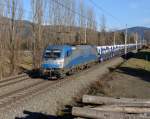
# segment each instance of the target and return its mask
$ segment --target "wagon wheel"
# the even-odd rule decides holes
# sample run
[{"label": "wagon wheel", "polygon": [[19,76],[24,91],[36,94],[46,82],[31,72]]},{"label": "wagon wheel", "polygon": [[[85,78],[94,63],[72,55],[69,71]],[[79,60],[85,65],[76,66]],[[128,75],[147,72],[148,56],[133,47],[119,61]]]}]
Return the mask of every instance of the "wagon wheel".
[{"label": "wagon wheel", "polygon": [[62,79],[64,79],[66,76],[66,74],[62,72],[60,72],[57,74],[57,78]]}]

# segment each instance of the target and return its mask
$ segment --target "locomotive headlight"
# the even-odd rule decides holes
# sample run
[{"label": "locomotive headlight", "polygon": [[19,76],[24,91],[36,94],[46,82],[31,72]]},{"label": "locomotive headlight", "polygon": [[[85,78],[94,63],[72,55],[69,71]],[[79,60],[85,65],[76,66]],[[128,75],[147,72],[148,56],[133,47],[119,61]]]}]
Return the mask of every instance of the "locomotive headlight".
[{"label": "locomotive headlight", "polygon": [[64,59],[59,59],[61,60],[57,60],[56,63],[61,67],[59,68],[63,68],[64,63]]}]

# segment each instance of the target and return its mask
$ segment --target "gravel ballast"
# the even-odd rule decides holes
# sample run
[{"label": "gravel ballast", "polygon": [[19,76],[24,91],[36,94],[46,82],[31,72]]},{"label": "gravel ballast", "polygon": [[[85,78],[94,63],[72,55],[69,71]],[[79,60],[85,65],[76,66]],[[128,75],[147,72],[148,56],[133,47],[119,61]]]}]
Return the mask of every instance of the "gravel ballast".
[{"label": "gravel ballast", "polygon": [[36,112],[38,112],[50,115],[56,115],[58,109],[64,105],[68,104],[73,101],[73,98],[80,93],[81,90],[86,88],[92,83],[97,80],[105,74],[109,73],[109,69],[110,67],[114,67],[122,63],[124,59],[120,58],[115,58],[113,59],[105,62],[95,66],[81,73],[75,74],[72,79],[67,80],[62,84],[41,94],[28,99],[29,100],[25,100],[20,103],[14,104],[10,107],[6,109],[1,109],[0,112],[0,118],[3,119],[15,119],[15,117],[24,117],[23,111]]}]

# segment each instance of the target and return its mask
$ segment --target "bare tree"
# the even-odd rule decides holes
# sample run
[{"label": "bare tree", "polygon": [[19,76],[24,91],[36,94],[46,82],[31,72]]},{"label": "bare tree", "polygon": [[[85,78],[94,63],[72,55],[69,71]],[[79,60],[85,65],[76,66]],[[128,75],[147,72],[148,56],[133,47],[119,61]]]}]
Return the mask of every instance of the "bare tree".
[{"label": "bare tree", "polygon": [[149,30],[145,30],[144,33],[144,42],[143,40],[144,45],[150,45],[150,31]]},{"label": "bare tree", "polygon": [[17,63],[16,59],[17,55],[16,56],[17,52],[17,42],[16,38],[17,40],[16,33],[17,29],[16,22],[17,18],[18,20],[18,15],[20,11],[18,8],[19,8],[21,4],[19,4],[19,0],[6,0],[5,2],[6,6],[5,13],[5,17],[9,18],[8,21],[9,22],[7,28],[7,45],[8,49],[7,50],[9,51],[8,55],[9,53],[9,58],[8,56],[10,63],[9,62],[10,66],[10,72],[11,74],[15,73],[15,71],[17,67],[16,64],[17,66],[16,62]]},{"label": "bare tree", "polygon": [[44,46],[42,37],[43,31],[43,20],[44,16],[43,13],[45,5],[44,3],[46,2],[43,0],[31,0],[32,14],[32,28],[33,38],[33,42],[32,40],[33,46],[32,45],[33,49],[33,69],[39,69],[40,67],[42,55],[42,51],[43,47]]},{"label": "bare tree", "polygon": [[0,79],[4,78],[3,77],[4,61],[5,61],[4,56],[4,52],[3,54],[4,49],[2,48],[4,48],[4,44],[3,33],[3,29],[4,25],[3,27],[4,23],[3,21],[4,13],[4,5],[3,7],[4,1],[2,0],[0,2],[0,29],[1,27],[0,36]]},{"label": "bare tree", "polygon": [[96,31],[96,20],[94,12],[92,7],[89,7],[87,11],[87,28],[92,30]]},{"label": "bare tree", "polygon": [[73,0],[64,0],[64,5],[68,7],[64,9],[64,17],[65,15],[63,25],[67,26],[66,29],[67,34],[68,32],[67,41],[65,42],[70,42],[71,44],[72,36],[72,28],[71,30],[72,26],[75,26],[75,20],[76,14],[74,13],[76,5],[75,1]]},{"label": "bare tree", "polygon": [[51,24],[52,26],[53,24],[53,29],[50,29],[53,31],[53,35],[55,35],[55,38],[51,41],[55,44],[63,43],[63,41],[64,40],[60,39],[60,37],[62,26],[63,25],[65,20],[64,19],[65,13],[64,15],[65,11],[65,8],[60,4],[65,4],[60,1],[62,0],[50,0],[49,3],[49,20]]},{"label": "bare tree", "polygon": [[64,0],[63,2],[64,6],[68,7],[66,8],[64,8],[64,16],[65,14],[64,19],[64,23],[63,21],[64,25],[69,26],[74,26],[75,22],[75,13],[72,11],[76,11],[75,10],[76,5],[74,0]]},{"label": "bare tree", "polygon": [[102,45],[106,44],[106,19],[104,15],[102,15],[101,19],[101,23],[100,27],[101,31],[100,40]]},{"label": "bare tree", "polygon": [[85,8],[83,0],[80,0],[79,7],[79,26],[82,28],[86,27],[85,26],[85,17],[84,19],[85,13]]},{"label": "bare tree", "polygon": [[22,54],[21,49],[21,43],[23,38],[22,37],[21,32],[23,32],[22,29],[23,31],[24,24],[22,20],[23,20],[24,11],[23,6],[23,1],[21,0],[17,0],[17,13],[16,11],[17,15],[16,13],[16,18],[18,21],[16,24],[16,44],[15,42],[16,46],[16,50],[15,55],[16,53],[16,59],[14,59],[18,62],[16,63],[20,63],[21,57],[21,52]]},{"label": "bare tree", "polygon": [[93,43],[95,38],[96,40],[96,34],[95,36],[96,28],[96,19],[93,8],[92,7],[88,7],[86,15],[87,16],[87,20],[85,21],[87,21],[86,25],[87,29],[86,32],[87,38],[87,42],[90,43],[89,39],[90,40],[93,39]]},{"label": "bare tree", "polygon": [[[78,22],[78,23],[80,30],[79,29],[80,33],[79,31],[80,37],[80,44],[84,42],[82,41],[86,41],[84,40],[83,40],[86,36],[86,17],[85,19],[86,13],[84,4],[84,0],[80,0],[79,4],[79,8],[77,9],[79,9]],[[85,35],[85,37],[81,37],[84,36]]]},{"label": "bare tree", "polygon": [[121,32],[117,35],[119,35],[117,41],[118,44],[124,44],[125,35],[124,32]]}]

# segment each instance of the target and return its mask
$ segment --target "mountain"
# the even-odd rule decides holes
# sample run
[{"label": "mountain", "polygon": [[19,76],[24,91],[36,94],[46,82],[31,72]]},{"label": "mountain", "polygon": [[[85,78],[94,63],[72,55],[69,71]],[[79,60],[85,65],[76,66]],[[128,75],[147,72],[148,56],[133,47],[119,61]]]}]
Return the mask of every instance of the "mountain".
[{"label": "mountain", "polygon": [[[141,36],[143,39],[144,35],[144,31],[150,31],[150,28],[146,27],[142,27],[138,26],[137,27],[133,27],[126,29],[128,30],[128,34],[134,33],[138,33],[140,37]],[[119,30],[119,32],[125,32],[127,30],[125,29],[121,29],[123,30]]]},{"label": "mountain", "polygon": [[[47,42],[59,42],[61,41],[65,43],[70,43],[72,44],[76,42],[81,42],[85,40],[85,29],[77,27],[69,26],[71,27],[60,25],[62,26],[54,25],[42,25],[42,29],[44,30],[42,38]],[[15,20],[16,30],[18,37],[21,37],[22,41],[24,41],[24,42],[32,40],[32,35],[33,35],[32,31],[33,27],[33,23],[29,21],[23,20]],[[138,27],[134,27],[128,28],[128,34],[131,34],[137,32],[142,40],[144,37],[144,32],[147,31],[148,31],[145,35],[145,39],[148,39],[150,42],[150,28],[137,26]],[[87,33],[86,36],[88,43],[93,44],[99,42],[100,36],[101,33],[99,32],[92,31],[91,29],[87,29],[86,32]],[[3,24],[4,21],[4,25],[2,24],[0,23],[0,25],[1,26],[5,26],[9,25],[10,19],[5,17],[0,17],[0,21],[1,23],[1,20]],[[112,42],[107,42],[107,44],[112,44],[113,34],[112,32],[107,32],[108,36],[106,41],[110,41]],[[6,28],[4,27],[0,27],[0,31],[0,32],[4,32],[1,34],[5,34],[6,32]],[[125,32],[126,29],[121,29],[123,30],[119,30],[116,32]],[[36,28],[35,26],[35,30],[37,30],[37,26]],[[34,25],[36,26],[36,24]],[[105,45],[105,42],[104,43]]]}]

